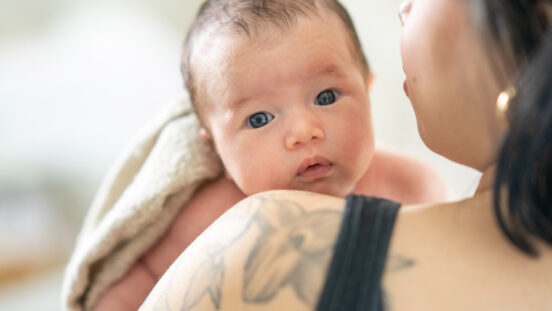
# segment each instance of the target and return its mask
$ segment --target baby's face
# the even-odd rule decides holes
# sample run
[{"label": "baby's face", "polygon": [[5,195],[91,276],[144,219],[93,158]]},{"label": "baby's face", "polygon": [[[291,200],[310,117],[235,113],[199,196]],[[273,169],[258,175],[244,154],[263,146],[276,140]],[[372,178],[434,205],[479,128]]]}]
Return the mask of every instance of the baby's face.
[{"label": "baby's face", "polygon": [[348,47],[348,40],[344,28],[336,17],[321,15],[325,18],[302,18],[290,33],[268,32],[259,38],[219,38],[216,49],[199,50],[195,69],[200,95],[207,104],[207,109],[203,115],[226,170],[243,192],[249,195],[262,191],[274,189],[295,189],[344,196],[352,190],[369,166],[374,149],[374,143],[366,81]]}]

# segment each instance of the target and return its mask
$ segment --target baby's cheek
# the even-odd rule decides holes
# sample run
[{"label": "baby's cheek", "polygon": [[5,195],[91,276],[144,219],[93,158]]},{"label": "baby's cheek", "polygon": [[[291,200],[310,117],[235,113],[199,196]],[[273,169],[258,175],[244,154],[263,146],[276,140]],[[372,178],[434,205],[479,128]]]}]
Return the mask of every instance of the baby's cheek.
[{"label": "baby's cheek", "polygon": [[352,168],[355,173],[362,174],[367,169],[375,151],[373,132],[371,126],[364,124],[360,122],[349,132],[351,132],[347,142],[348,148],[343,148],[346,152],[347,161],[353,166]]},{"label": "baby's cheek", "polygon": [[[346,130],[347,134],[345,142],[347,145],[349,151],[356,151],[357,153],[361,153],[366,152],[373,148],[374,140],[374,135],[372,125],[369,116],[364,117],[366,118],[352,118]],[[350,156],[355,156],[354,154]]]},{"label": "baby's cheek", "polygon": [[245,159],[246,161],[241,162],[240,167],[236,175],[239,175],[239,180],[235,181],[246,195],[252,195],[259,192],[275,189],[280,189],[285,187],[282,183],[285,179],[279,173],[279,167],[281,170],[281,165],[278,163],[273,163],[269,160],[254,157]]}]

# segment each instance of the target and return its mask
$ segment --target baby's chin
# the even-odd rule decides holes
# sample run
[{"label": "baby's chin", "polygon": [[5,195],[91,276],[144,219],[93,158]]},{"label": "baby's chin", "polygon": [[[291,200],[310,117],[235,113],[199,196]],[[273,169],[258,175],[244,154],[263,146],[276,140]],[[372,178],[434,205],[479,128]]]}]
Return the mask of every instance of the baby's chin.
[{"label": "baby's chin", "polygon": [[278,187],[263,189],[259,189],[248,191],[241,191],[247,196],[251,196],[258,193],[273,190],[296,190],[310,192],[318,193],[331,196],[344,198],[348,195],[351,194],[355,187],[353,186],[346,188],[342,187],[338,187],[334,185],[312,184],[310,185],[306,185],[290,187]]},{"label": "baby's chin", "polygon": [[342,185],[337,185],[329,183],[327,184],[319,183],[321,184],[316,184],[308,185],[301,187],[293,188],[296,190],[300,190],[312,192],[338,197],[344,198],[352,192],[355,186],[345,187]]}]

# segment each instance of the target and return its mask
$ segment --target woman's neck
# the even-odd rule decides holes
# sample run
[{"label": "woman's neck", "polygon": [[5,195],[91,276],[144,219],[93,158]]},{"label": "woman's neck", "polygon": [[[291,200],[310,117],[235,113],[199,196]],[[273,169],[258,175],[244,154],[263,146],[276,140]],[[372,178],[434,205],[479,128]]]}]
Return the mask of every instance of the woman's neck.
[{"label": "woman's neck", "polygon": [[493,164],[483,171],[483,173],[480,179],[479,184],[477,188],[475,193],[476,195],[487,191],[492,189],[495,179],[496,170],[496,166],[497,165]]}]

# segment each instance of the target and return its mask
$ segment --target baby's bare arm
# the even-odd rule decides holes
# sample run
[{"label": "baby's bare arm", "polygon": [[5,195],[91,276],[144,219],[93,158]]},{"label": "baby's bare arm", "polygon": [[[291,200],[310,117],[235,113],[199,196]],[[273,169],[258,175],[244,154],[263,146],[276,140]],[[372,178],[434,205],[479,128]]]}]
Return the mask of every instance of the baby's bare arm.
[{"label": "baby's bare arm", "polygon": [[203,186],[182,209],[164,237],[136,263],[122,279],[111,287],[103,296],[95,307],[94,310],[136,310],[141,304],[159,279],[170,265],[195,238],[217,218],[229,208],[245,197],[233,183],[224,177]]}]

